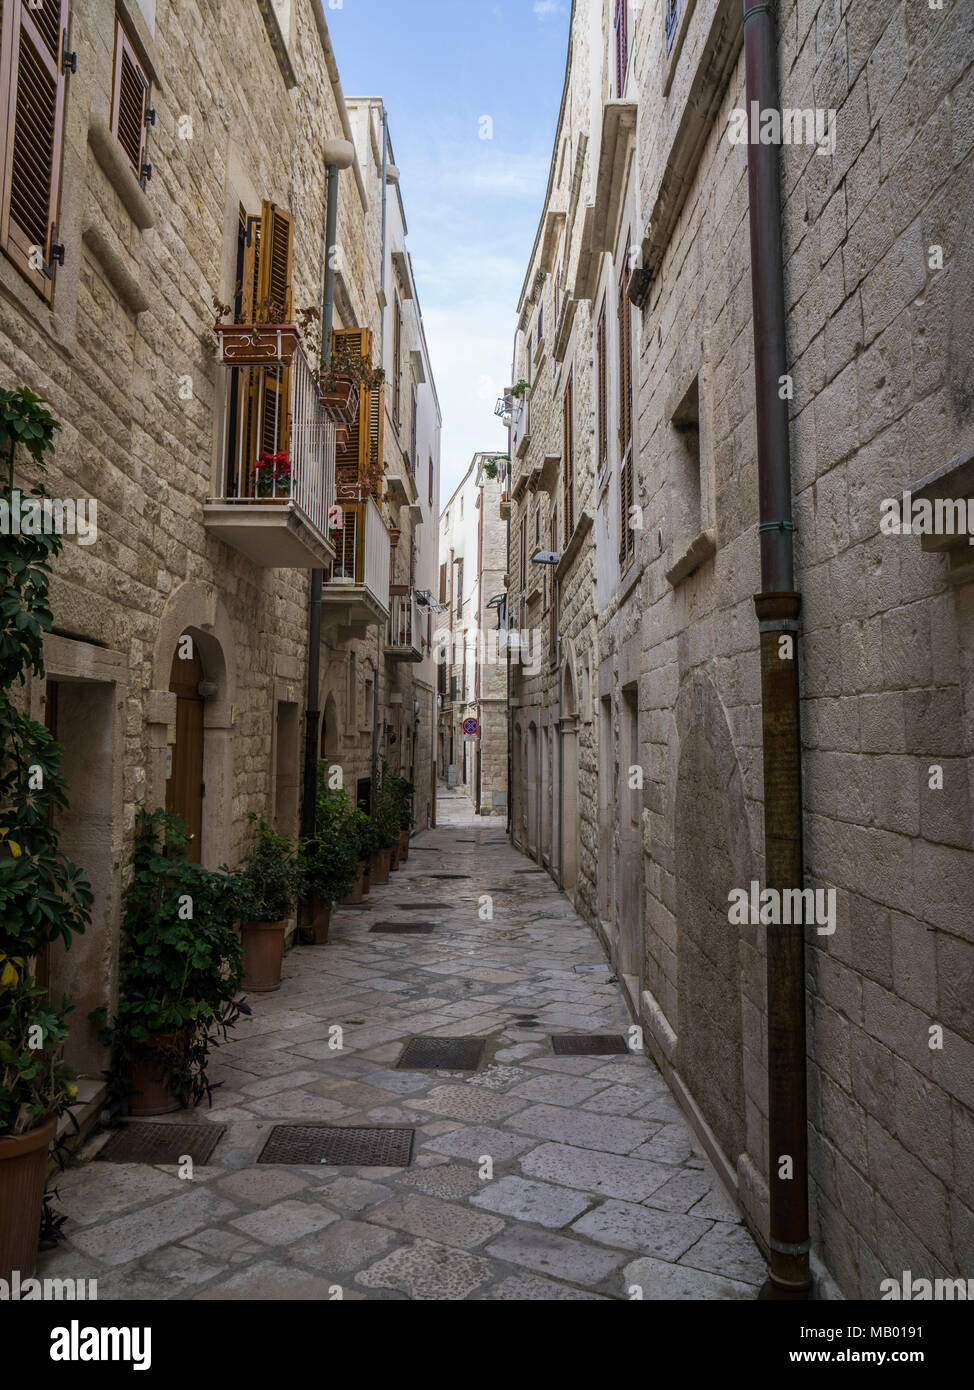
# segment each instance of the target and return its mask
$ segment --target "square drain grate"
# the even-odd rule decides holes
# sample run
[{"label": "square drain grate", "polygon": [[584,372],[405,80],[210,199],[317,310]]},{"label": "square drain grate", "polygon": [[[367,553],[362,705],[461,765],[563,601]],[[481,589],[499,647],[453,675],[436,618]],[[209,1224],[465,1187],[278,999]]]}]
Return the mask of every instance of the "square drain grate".
[{"label": "square drain grate", "polygon": [[342,1127],[306,1124],[275,1125],[257,1161],[261,1164],[307,1166],[325,1164],[333,1166],[385,1167],[406,1167],[410,1165],[415,1132],[412,1128],[376,1127]]},{"label": "square drain grate", "polygon": [[420,903],[398,902],[394,906],[401,911],[447,911],[451,909],[451,904],[445,903]]},{"label": "square drain grate", "polygon": [[371,933],[392,934],[431,934],[435,929],[434,924],[412,921],[405,922],[384,922],[376,923],[369,929]]},{"label": "square drain grate", "polygon": [[476,1070],[482,1058],[486,1039],[478,1037],[416,1037],[408,1042],[397,1064],[400,1069],[429,1070]]},{"label": "square drain grate", "polygon": [[126,1122],[124,1127],[114,1134],[96,1157],[109,1162],[177,1165],[186,1155],[197,1165],[206,1165],[226,1127],[206,1124],[179,1124],[136,1122]]},{"label": "square drain grate", "polygon": [[422,876],[440,880],[467,880],[471,876],[464,874],[440,873],[427,873]]},{"label": "square drain grate", "polygon": [[620,1035],[552,1035],[551,1039],[554,1055],[569,1056],[589,1055],[593,1056],[610,1055],[626,1055],[629,1051],[625,1038]]}]

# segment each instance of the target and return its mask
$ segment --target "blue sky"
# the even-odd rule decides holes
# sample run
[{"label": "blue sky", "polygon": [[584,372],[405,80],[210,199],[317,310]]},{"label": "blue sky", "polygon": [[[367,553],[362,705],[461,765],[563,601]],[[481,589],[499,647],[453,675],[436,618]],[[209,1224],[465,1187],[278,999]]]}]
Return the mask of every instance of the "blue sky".
[{"label": "blue sky", "polygon": [[[493,405],[510,374],[516,306],[542,207],[566,62],[570,0],[340,0],[324,0],[324,9],[346,95],[381,95],[385,100],[409,230],[409,242],[443,418],[441,502],[446,502],[477,449],[505,449],[507,436],[493,414]],[[483,116],[494,122],[492,139],[480,138]]]}]

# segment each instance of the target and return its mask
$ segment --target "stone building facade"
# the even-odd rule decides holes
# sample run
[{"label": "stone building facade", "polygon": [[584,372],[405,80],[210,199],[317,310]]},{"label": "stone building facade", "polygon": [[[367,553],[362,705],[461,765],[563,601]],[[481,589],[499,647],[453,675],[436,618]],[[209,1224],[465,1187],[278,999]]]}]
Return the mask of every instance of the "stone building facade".
[{"label": "stone building facade", "polygon": [[590,101],[590,5],[584,0],[574,12],[567,69],[544,208],[519,300],[514,353],[514,387],[506,402],[511,420],[510,625],[520,635],[518,659],[511,662],[513,838],[518,845],[550,871],[585,914],[592,917],[598,835],[595,727],[593,716],[593,684],[597,671],[596,593],[593,530],[598,497],[591,461],[595,453],[592,302],[576,293],[576,283],[592,259],[586,248],[586,213],[594,171],[591,142],[584,116]]},{"label": "stone building facade", "polygon": [[[0,256],[0,363],[4,385],[24,384],[48,399],[62,425],[46,488],[53,497],[98,503],[95,544],[69,538],[52,579],[54,626],[46,645],[47,682],[34,681],[28,700],[63,744],[71,810],[62,818],[63,846],[85,868],[96,892],[90,931],[52,969],[52,987],[66,986],[76,1000],[68,1054],[94,1095],[105,1058],[86,1020],[90,1008],[113,999],[117,968],[117,936],[135,815],[166,804],[184,814],[194,832],[193,853],[207,866],[239,862],[247,847],[248,812],[263,813],[285,833],[297,832],[308,672],[309,570],[325,569],[321,755],[341,765],[350,788],[371,776],[374,688],[379,687],[380,750],[421,770],[432,732],[432,669],[420,621],[406,634],[417,650],[390,661],[391,590],[401,571],[393,568],[390,526],[401,528],[400,545],[416,535],[416,572],[429,580],[434,556],[439,412],[418,316],[412,321],[410,344],[423,361],[416,445],[432,461],[432,485],[424,482],[426,529],[397,510],[394,481],[405,468],[401,447],[386,435],[388,472],[375,500],[366,501],[371,567],[363,580],[340,570],[348,532],[332,530],[329,508],[342,449],[314,394],[315,348],[299,349],[288,369],[230,367],[219,359],[212,302],[282,295],[294,313],[306,306],[321,309],[325,265],[325,171],[320,144],[328,137],[354,141],[360,153],[340,179],[335,330],[382,340],[382,196],[371,153],[357,140],[320,5],[311,0],[231,0],[156,7],[152,0],[69,0],[36,9],[18,1],[2,7],[4,73],[13,55],[51,97],[34,122],[17,114],[3,149],[5,208]],[[297,500],[261,506],[252,453],[289,445]],[[46,159],[49,177],[27,185],[23,176],[32,159]],[[6,117],[16,108],[17,63],[3,93]],[[418,789],[416,822],[425,824],[433,785]]]},{"label": "stone building facade", "polygon": [[[439,733],[437,763],[441,782],[460,789],[472,799],[478,815],[506,816],[508,792],[507,632],[504,622],[507,537],[500,499],[506,485],[506,459],[478,452],[442,513],[439,524],[438,618],[434,643],[438,674]],[[466,733],[463,724],[476,720],[476,732]]]},{"label": "stone building facade", "polygon": [[[835,892],[834,932],[807,929],[807,1062],[813,1267],[822,1293],[876,1299],[887,1276],[967,1277],[974,1266],[974,1091],[971,777],[974,772],[971,560],[966,535],[909,535],[894,526],[904,493],[943,507],[972,494],[974,336],[963,320],[974,286],[969,230],[974,209],[974,12],[962,3],[782,3],[775,7],[781,111],[803,135],[780,148],[787,331],[796,575],[803,602],[797,648],[802,694],[805,886]],[[575,899],[604,936],[645,1039],[761,1241],[768,1240],[766,927],[730,925],[728,894],[763,879],[764,845],[761,677],[754,595],[761,591],[747,145],[732,137],[746,111],[742,5],[736,0],[681,0],[656,6],[576,0],[566,89],[577,140],[587,135],[580,265],[569,281],[589,334],[585,370],[595,414],[582,473],[593,478],[594,526],[585,546],[595,567],[599,651],[591,689],[598,732],[598,826]],[[515,834],[531,850],[537,841],[531,766],[515,784]],[[552,683],[529,688],[539,729],[557,717]],[[512,605],[528,599],[515,556],[527,492],[512,520]],[[563,161],[560,130],[551,179]]]}]

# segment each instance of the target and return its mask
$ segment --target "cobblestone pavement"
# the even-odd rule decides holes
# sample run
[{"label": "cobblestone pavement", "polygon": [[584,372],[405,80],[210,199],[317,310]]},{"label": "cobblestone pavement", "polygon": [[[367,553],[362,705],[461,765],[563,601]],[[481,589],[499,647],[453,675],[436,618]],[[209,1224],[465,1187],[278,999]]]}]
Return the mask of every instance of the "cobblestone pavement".
[{"label": "cobblestone pavement", "polygon": [[[39,1262],[38,1275],[97,1278],[100,1299],[330,1298],[379,1299],[514,1300],[632,1298],[637,1285],[645,1299],[751,1299],[764,1277],[764,1263],[653,1064],[642,1053],[596,1057],[554,1056],[548,1034],[625,1033],[631,1022],[597,939],[547,877],[507,843],[502,824],[473,817],[468,801],[444,795],[441,828],[415,838],[407,865],[370,893],[364,909],[336,912],[327,946],[297,948],[286,957],[281,991],[253,998],[254,1014],[216,1055],[212,1079],[223,1082],[211,1109],[157,1120],[227,1126],[208,1164],[187,1181],[172,1167],[91,1162],[57,1180],[68,1240]],[[256,1166],[273,1125],[283,1122],[414,1127],[413,1157],[408,1168]],[[486,1056],[478,1072],[406,1071],[395,1067],[404,1043],[413,1037],[486,1036]],[[376,921],[435,921],[431,935],[369,934]],[[493,897],[493,920],[479,920],[482,894]],[[341,1051],[329,1045],[335,1025],[343,1030]],[[405,906],[436,903],[428,913]]]}]

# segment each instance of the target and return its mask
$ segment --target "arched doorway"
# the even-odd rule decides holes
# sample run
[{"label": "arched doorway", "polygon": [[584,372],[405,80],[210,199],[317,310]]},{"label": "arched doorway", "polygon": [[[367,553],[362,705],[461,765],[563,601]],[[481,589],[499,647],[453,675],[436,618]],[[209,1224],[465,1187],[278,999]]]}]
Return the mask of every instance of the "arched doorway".
[{"label": "arched doorway", "polygon": [[169,689],[176,697],[175,743],[170,746],[169,755],[171,760],[166,786],[166,808],[182,817],[190,837],[187,853],[191,862],[202,862],[202,844],[204,784],[204,697],[201,691],[204,669],[197,643],[191,633],[185,631],[179,639],[172,660]]},{"label": "arched doorway", "polygon": [[559,823],[561,842],[561,880],[564,891],[574,893],[577,881],[578,845],[578,721],[576,688],[571,664],[567,662],[564,667],[561,727],[560,731],[562,759],[561,805]]},{"label": "arched doorway", "polygon": [[328,764],[334,763],[339,754],[339,738],[340,732],[336,701],[333,694],[329,694],[325,702],[321,725],[320,750],[320,758]]}]

